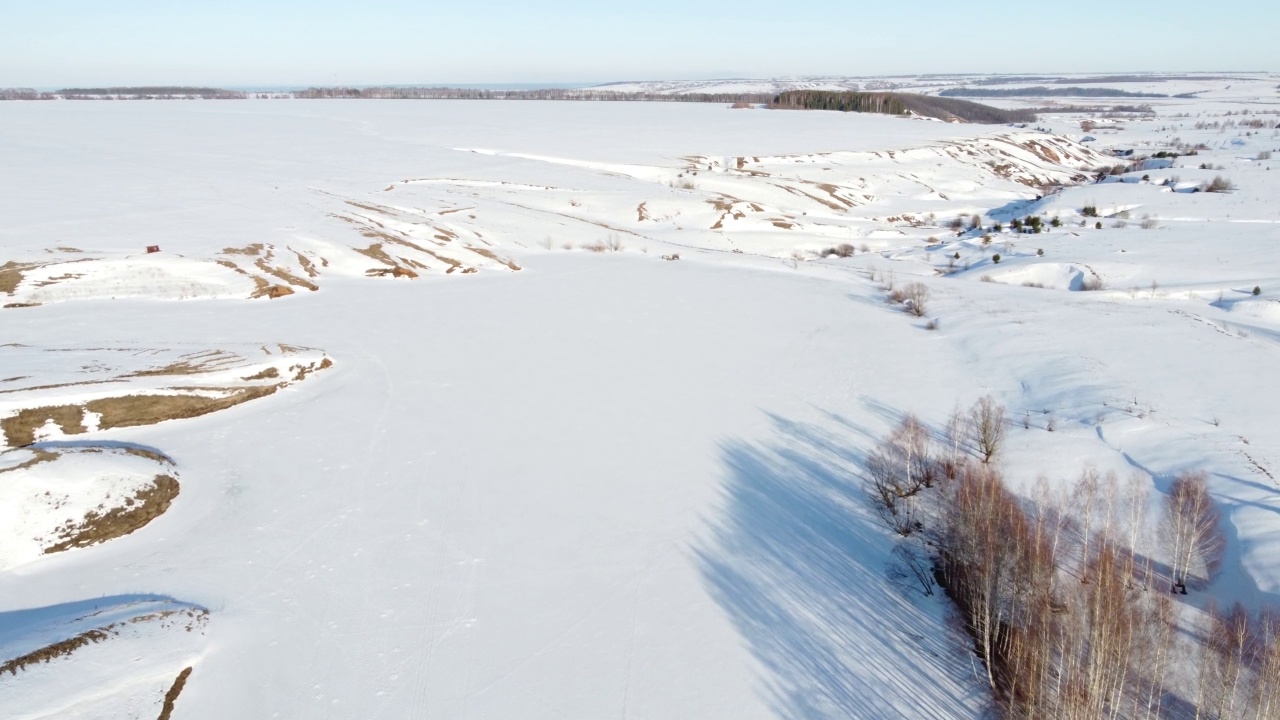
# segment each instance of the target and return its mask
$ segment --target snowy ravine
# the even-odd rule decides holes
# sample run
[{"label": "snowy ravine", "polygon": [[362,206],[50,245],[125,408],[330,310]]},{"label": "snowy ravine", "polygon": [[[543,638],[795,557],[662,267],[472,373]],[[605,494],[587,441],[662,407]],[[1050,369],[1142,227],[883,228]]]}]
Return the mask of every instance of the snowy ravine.
[{"label": "snowy ravine", "polygon": [[[181,486],[164,512],[123,536],[45,556],[30,550],[0,572],[0,663],[112,624],[108,634],[0,677],[6,717],[156,717],[179,672],[191,667],[171,717],[965,718],[987,713],[987,691],[966,640],[948,620],[945,598],[921,595],[886,573],[895,539],[869,508],[861,478],[861,458],[907,411],[939,426],[955,405],[992,393],[1016,418],[1004,464],[1010,479],[1072,481],[1084,464],[1146,475],[1159,492],[1178,469],[1204,468],[1229,524],[1230,552],[1212,592],[1227,601],[1280,604],[1275,472],[1280,450],[1270,419],[1280,392],[1269,382],[1280,338],[1277,180],[1247,157],[1271,144],[1204,154],[1240,187],[1234,195],[1162,192],[1155,182],[1072,185],[1099,160],[1067,118],[1045,121],[1055,133],[888,118],[663,104],[259,101],[0,104],[0,156],[6,157],[0,264],[14,262],[0,323],[0,413],[81,404],[110,390],[229,398],[245,386],[272,390],[140,425],[66,432],[91,412],[32,414],[34,449],[0,454],[0,472],[44,483],[64,459],[20,468],[38,452],[100,453],[113,477],[146,477],[139,454],[154,453]],[[958,213],[1002,221],[1031,212],[1060,216],[1065,226],[1037,236],[958,237],[944,226]],[[928,315],[917,319],[884,300],[886,277],[930,287]],[[1132,213],[1132,225],[1095,230],[1080,208]],[[1196,180],[1206,171],[1159,168],[1137,173]],[[1039,183],[1067,182],[1064,192],[1036,202]],[[54,368],[41,355],[70,348],[79,354]],[[995,172],[982,153],[1000,150],[1012,166]],[[823,248],[850,243],[854,256],[819,258]],[[1075,292],[1095,274],[1108,280],[1099,292]],[[1123,140],[1162,137],[1133,123]],[[294,291],[272,300],[256,279]],[[1161,218],[1155,229],[1139,228],[1142,212]]]}]

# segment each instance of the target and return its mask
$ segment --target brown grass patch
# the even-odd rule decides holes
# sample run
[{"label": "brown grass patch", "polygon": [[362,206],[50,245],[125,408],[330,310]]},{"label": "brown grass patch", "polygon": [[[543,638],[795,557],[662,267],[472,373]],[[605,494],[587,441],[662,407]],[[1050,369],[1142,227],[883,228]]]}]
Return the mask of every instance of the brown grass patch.
[{"label": "brown grass patch", "polygon": [[129,427],[155,424],[166,420],[192,418],[229,408],[247,401],[267,396],[278,390],[283,385],[270,385],[235,389],[223,397],[169,394],[129,395],[92,400],[85,404],[85,409],[100,414],[99,428],[104,430],[120,427]]},{"label": "brown grass patch", "polygon": [[55,460],[59,456],[58,453],[51,452],[41,449],[33,449],[34,457],[13,467],[0,469],[0,474],[25,469],[41,463]]},{"label": "brown grass patch", "polygon": [[279,371],[275,366],[269,367],[253,375],[244,377],[241,379],[247,381],[251,381],[275,378],[279,377]]},{"label": "brown grass patch", "polygon": [[210,371],[209,369],[194,365],[184,361],[180,361],[162,367],[143,370],[128,374],[123,377],[137,377],[196,374]]},{"label": "brown grass patch", "polygon": [[0,666],[0,673],[7,671],[12,675],[16,675],[19,670],[24,670],[28,665],[40,663],[47,663],[56,658],[70,655],[76,650],[91,643],[96,643],[109,638],[111,635],[107,629],[93,629],[66,640],[60,641],[8,661]]},{"label": "brown grass patch", "polygon": [[66,246],[60,246],[56,248],[59,251],[69,253],[80,253],[84,251],[74,247]]},{"label": "brown grass patch", "polygon": [[319,290],[318,286],[307,280],[298,277],[281,268],[268,265],[265,259],[259,258],[255,264],[261,270],[284,281],[290,285],[294,285],[307,288],[312,291]]},{"label": "brown grass patch", "polygon": [[332,367],[333,363],[330,358],[326,357],[319,362],[308,365],[299,365],[293,366],[289,369],[296,371],[293,381],[301,381],[314,372]]},{"label": "brown grass patch", "polygon": [[74,637],[54,643],[0,664],[0,674],[7,671],[12,675],[32,664],[47,663],[59,657],[68,656],[82,647],[118,636],[119,632],[117,628],[123,625],[159,620],[183,614],[189,619],[185,627],[188,631],[207,622],[209,614],[207,610],[190,608],[183,610],[166,610],[138,616],[129,620],[86,631]]},{"label": "brown grass patch", "polygon": [[255,243],[241,248],[228,247],[223,249],[222,253],[226,254],[241,255],[259,255],[265,246],[261,243]]},{"label": "brown grass patch", "polygon": [[189,666],[181,671],[170,688],[165,695],[162,710],[157,720],[170,720],[176,701],[183,689],[187,680],[192,672],[193,668]]},{"label": "brown grass patch", "polygon": [[22,409],[14,416],[0,420],[0,429],[3,429],[7,444],[13,447],[22,447],[35,442],[35,432],[51,420],[66,434],[77,434],[86,432],[83,422],[83,409],[74,405],[63,405]]},{"label": "brown grass patch", "polygon": [[140,489],[131,497],[124,500],[124,506],[112,508],[103,512],[89,511],[80,523],[67,523],[56,531],[64,540],[44,549],[44,554],[50,554],[76,548],[88,547],[130,534],[148,524],[167,510],[179,492],[179,485],[176,479],[168,475],[156,475],[152,486]]},{"label": "brown grass patch", "polygon": [[160,452],[138,447],[126,447],[123,451],[127,454],[145,458],[161,464],[174,465],[174,460],[168,456]]},{"label": "brown grass patch", "polygon": [[9,303],[2,306],[5,308],[17,308],[38,307],[42,303]]},{"label": "brown grass patch", "polygon": [[40,266],[36,263],[26,263],[24,264],[10,261],[0,266],[0,291],[11,296],[23,279],[23,270],[27,270]]},{"label": "brown grass patch", "polygon": [[300,265],[310,278],[318,277],[319,273],[312,261],[300,252],[294,251],[298,259]]},{"label": "brown grass patch", "polygon": [[522,268],[512,261],[498,256],[488,249],[468,246],[468,250],[476,253],[496,262],[503,264],[513,271],[520,271]]}]

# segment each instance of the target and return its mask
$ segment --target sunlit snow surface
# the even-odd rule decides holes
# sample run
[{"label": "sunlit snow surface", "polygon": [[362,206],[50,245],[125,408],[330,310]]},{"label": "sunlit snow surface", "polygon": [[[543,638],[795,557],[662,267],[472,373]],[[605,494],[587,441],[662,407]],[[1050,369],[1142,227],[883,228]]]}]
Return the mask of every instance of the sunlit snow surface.
[{"label": "sunlit snow surface", "polygon": [[[53,420],[35,429],[39,447],[108,447],[99,459],[29,465],[32,450],[7,452],[0,473],[51,486],[65,462],[67,488],[128,489],[142,471],[122,448],[152,449],[172,459],[182,490],[164,514],[123,538],[42,556],[24,534],[0,544],[15,556],[0,574],[0,663],[115,622],[113,636],[0,677],[7,716],[154,717],[179,670],[193,666],[174,718],[283,717],[973,717],[983,714],[985,691],[944,604],[887,577],[894,539],[869,510],[858,475],[860,458],[905,411],[939,426],[954,406],[991,392],[1016,418],[1004,467],[1016,486],[1073,480],[1084,463],[1142,475],[1158,491],[1181,469],[1203,467],[1229,520],[1230,549],[1214,594],[1251,605],[1279,600],[1274,369],[1280,332],[1280,183],[1257,154],[1280,144],[1269,129],[1247,136],[1192,128],[1250,100],[1224,96],[1157,105],[1160,114],[1080,146],[1079,116],[1045,116],[1036,128],[955,125],[906,119],[673,104],[423,101],[64,102],[0,104],[3,204],[0,265],[13,262],[1,313],[0,413],[86,403],[108,391],[228,396],[246,387],[281,387],[230,408],[142,425],[68,434]],[[1212,148],[1114,184],[1087,182],[1108,146],[1160,149],[1174,136]],[[949,220],[979,212],[988,224],[1035,212],[1064,222],[1047,234],[956,237]],[[885,303],[888,274],[897,282],[926,282],[933,296],[925,319]],[[1239,188],[1234,194],[1174,193],[1159,184],[1172,174],[1188,185],[1226,174]],[[848,243],[854,256],[820,258],[824,249]],[[1105,289],[1079,293],[1084,280],[1101,277]],[[1036,201],[1053,182],[1069,188]]]}]

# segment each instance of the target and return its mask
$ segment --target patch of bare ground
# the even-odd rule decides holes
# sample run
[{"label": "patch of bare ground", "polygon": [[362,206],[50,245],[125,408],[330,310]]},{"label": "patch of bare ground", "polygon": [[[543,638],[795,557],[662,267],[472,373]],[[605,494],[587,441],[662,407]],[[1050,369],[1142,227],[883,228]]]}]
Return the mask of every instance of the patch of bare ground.
[{"label": "patch of bare ground", "polygon": [[302,253],[297,251],[293,251],[297,257],[299,264],[309,277],[313,278],[318,277],[319,273],[312,261]]},{"label": "patch of bare ground", "polygon": [[303,287],[313,291],[319,290],[318,286],[307,280],[298,277],[279,267],[269,265],[265,259],[259,258],[255,264],[259,269],[275,277],[284,281],[288,284]]},{"label": "patch of bare ground", "polygon": [[255,284],[255,290],[248,296],[252,299],[264,297],[271,299],[275,299],[294,294],[294,290],[290,287],[286,285],[276,285],[272,284],[265,279],[259,276],[251,276]]},{"label": "patch of bare ground", "polygon": [[[103,430],[119,427],[128,427],[155,424],[166,420],[192,418],[229,408],[242,403],[270,395],[277,391],[283,385],[266,385],[252,387],[223,389],[227,394],[215,397],[184,394],[156,394],[128,395],[91,400],[85,404],[85,408],[100,415],[99,428]],[[198,390],[211,390],[204,388],[192,388]]]},{"label": "patch of bare ground", "polygon": [[168,610],[141,615],[128,620],[85,631],[71,638],[56,642],[0,664],[0,674],[6,672],[15,675],[30,665],[48,663],[58,658],[69,656],[80,648],[107,640],[119,635],[121,626],[182,616],[186,617],[185,629],[189,632],[207,623],[209,612],[203,609],[188,608],[183,610]]},{"label": "patch of bare ground", "polygon": [[135,446],[124,447],[124,452],[127,454],[148,459],[161,464],[174,465],[175,463],[173,459],[166,455],[157,451]]},{"label": "patch of bare ground", "polygon": [[22,447],[35,442],[36,432],[51,420],[66,434],[77,434],[87,432],[83,422],[83,408],[73,405],[24,408],[14,415],[0,420],[0,428],[4,433],[7,444],[12,447]]},{"label": "patch of bare ground", "polygon": [[330,358],[326,357],[319,362],[306,365],[299,365],[291,366],[290,370],[295,370],[294,381],[301,381],[309,375],[320,370],[331,368],[333,364]]},{"label": "patch of bare ground", "polygon": [[130,497],[124,499],[122,506],[96,511],[89,511],[80,522],[69,522],[55,531],[62,540],[45,548],[44,555],[95,545],[130,534],[143,527],[165,512],[179,493],[179,484],[174,477],[167,475],[156,475],[151,486],[140,488]]},{"label": "patch of bare ground", "polygon": [[24,670],[29,665],[49,662],[59,657],[67,656],[79,649],[91,643],[97,643],[112,637],[108,629],[93,629],[68,639],[51,644],[40,649],[0,664],[0,673],[7,671],[12,675],[16,675],[20,670]]},{"label": "patch of bare ground", "polygon": [[23,271],[38,267],[39,263],[19,263],[10,261],[0,266],[0,291],[8,295],[12,295],[23,279]]},{"label": "patch of bare ground", "polygon": [[35,283],[35,288],[44,287],[56,284],[62,281],[76,279],[84,277],[84,273],[65,273],[61,275],[44,279]]},{"label": "patch of bare ground", "polygon": [[162,710],[157,720],[170,720],[176,701],[183,689],[187,680],[192,672],[193,668],[189,666],[181,671],[170,688],[165,695]]},{"label": "patch of bare ground", "polygon": [[59,454],[41,449],[32,449],[33,457],[12,467],[0,469],[0,474],[9,472],[22,470],[44,462],[49,462],[57,459]]},{"label": "patch of bare ground", "polygon": [[9,303],[2,306],[5,308],[21,308],[36,307],[40,306],[40,303],[23,303],[19,302],[17,303]]},{"label": "patch of bare ground", "polygon": [[255,243],[242,248],[228,247],[221,250],[225,254],[248,255],[259,255],[265,246],[261,243]]},{"label": "patch of bare ground", "polygon": [[241,380],[250,381],[270,379],[279,377],[279,370],[275,367],[269,367],[255,374],[241,378],[243,379]]},{"label": "patch of bare ground", "polygon": [[522,268],[511,260],[499,257],[488,249],[469,246],[467,249],[489,259],[504,265],[513,271],[520,271]]}]

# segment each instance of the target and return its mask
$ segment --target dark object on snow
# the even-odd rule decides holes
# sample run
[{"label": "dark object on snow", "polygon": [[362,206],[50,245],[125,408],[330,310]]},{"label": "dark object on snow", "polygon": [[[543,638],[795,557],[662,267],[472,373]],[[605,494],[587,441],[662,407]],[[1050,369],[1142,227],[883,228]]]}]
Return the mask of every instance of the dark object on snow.
[{"label": "dark object on snow", "polygon": [[160,247],[157,245],[150,245],[146,247],[146,251],[148,254],[152,253],[156,253],[160,251]]}]

